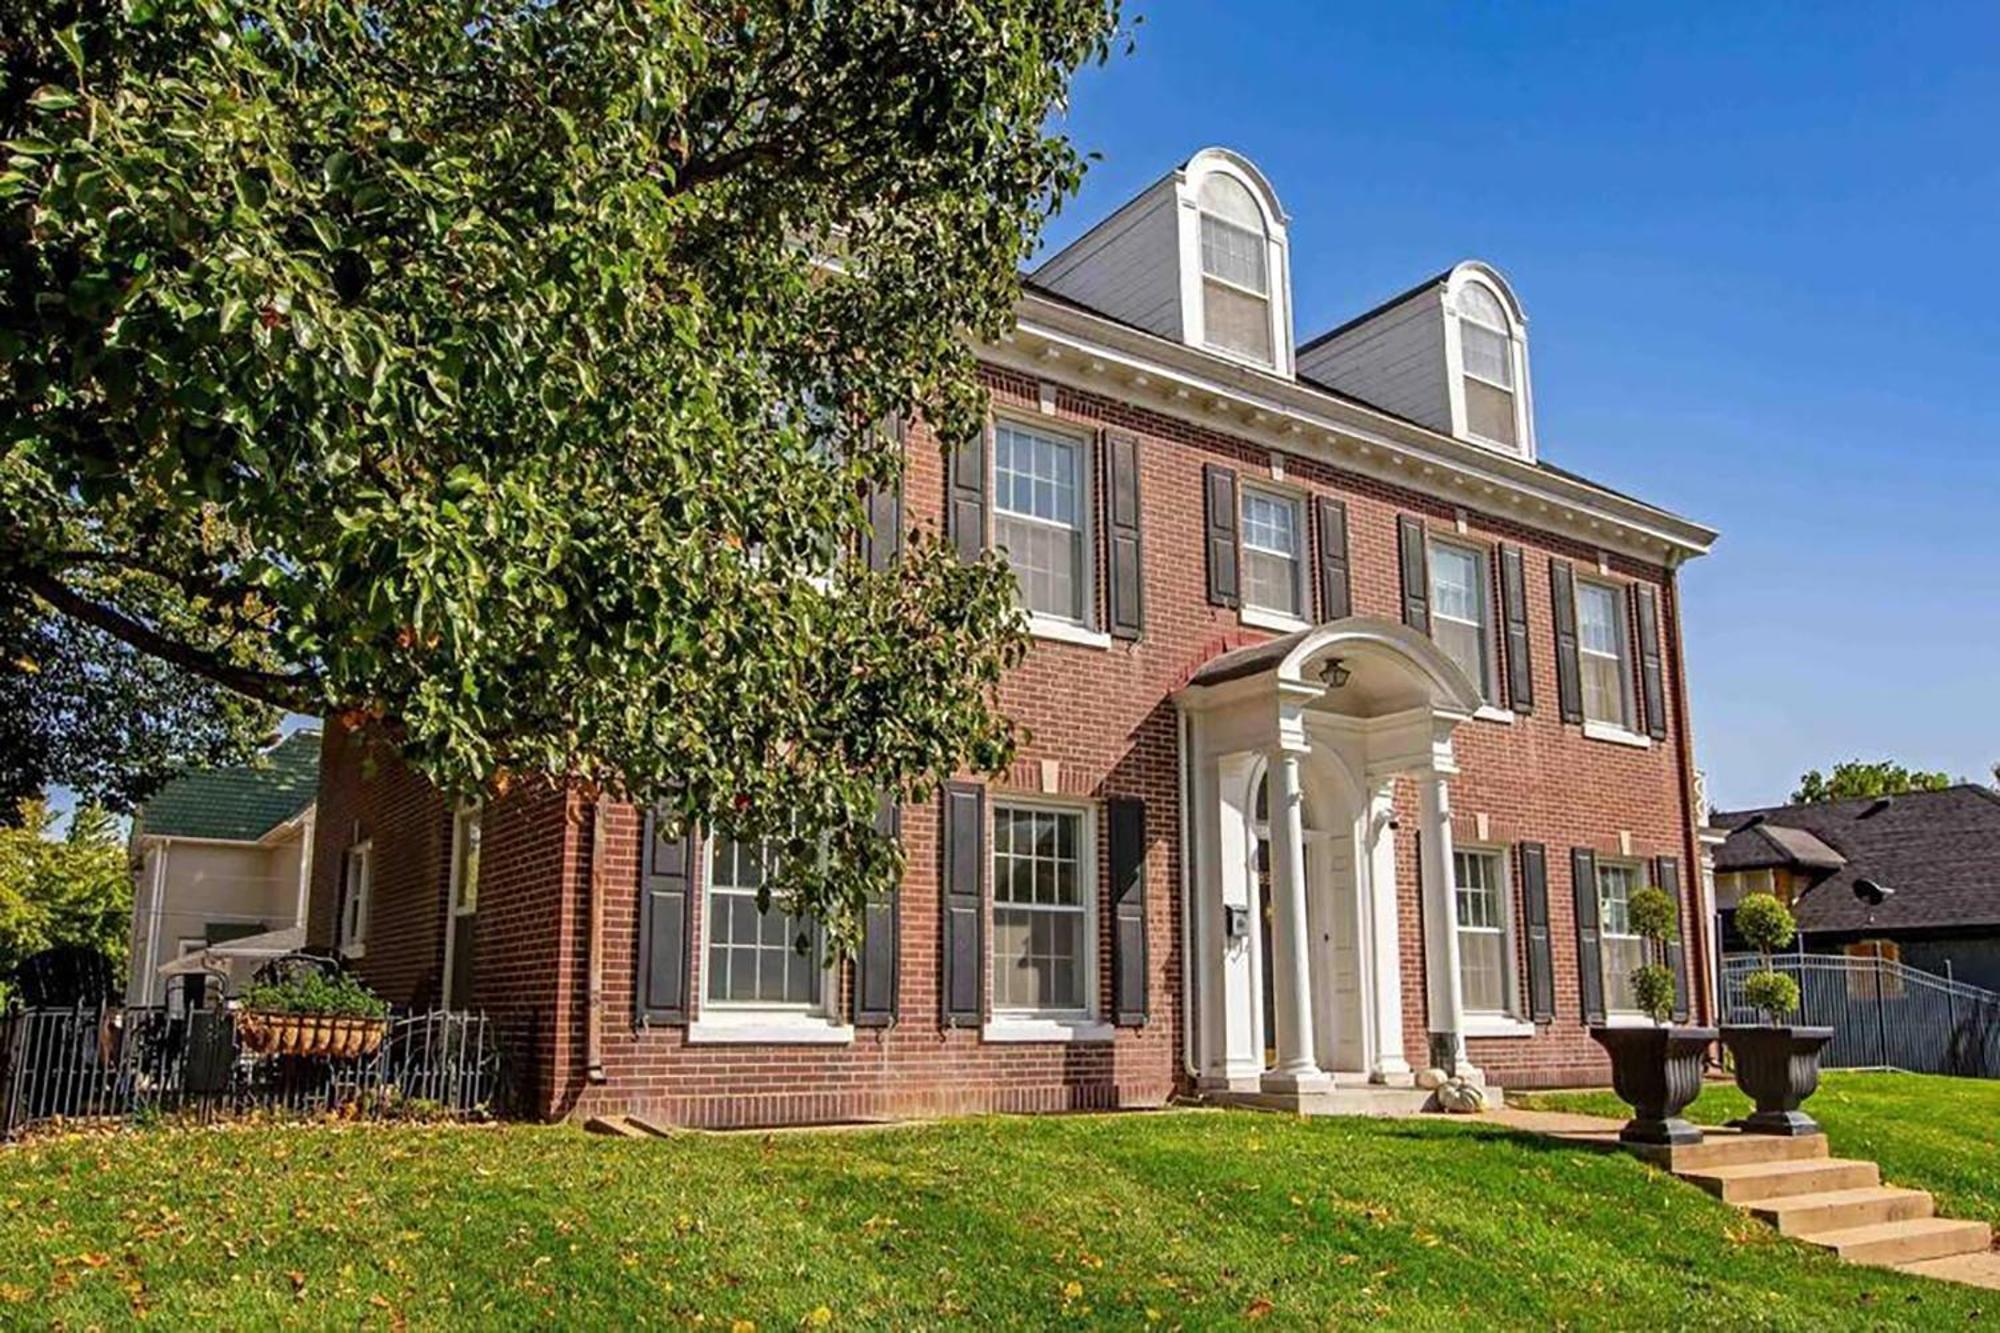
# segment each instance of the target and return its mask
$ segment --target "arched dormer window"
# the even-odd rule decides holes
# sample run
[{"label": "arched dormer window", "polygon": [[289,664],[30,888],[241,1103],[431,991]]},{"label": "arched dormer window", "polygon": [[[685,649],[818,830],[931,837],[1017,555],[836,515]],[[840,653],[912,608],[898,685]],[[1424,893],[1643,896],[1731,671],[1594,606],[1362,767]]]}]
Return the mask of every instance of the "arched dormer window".
[{"label": "arched dormer window", "polygon": [[1511,322],[1499,297],[1481,281],[1466,281],[1457,294],[1466,433],[1516,451],[1520,448],[1519,409],[1514,338]]},{"label": "arched dormer window", "polygon": [[1234,176],[1216,170],[1202,180],[1197,194],[1204,338],[1209,345],[1268,364],[1273,362],[1273,320],[1268,238],[1263,211],[1249,189]]}]

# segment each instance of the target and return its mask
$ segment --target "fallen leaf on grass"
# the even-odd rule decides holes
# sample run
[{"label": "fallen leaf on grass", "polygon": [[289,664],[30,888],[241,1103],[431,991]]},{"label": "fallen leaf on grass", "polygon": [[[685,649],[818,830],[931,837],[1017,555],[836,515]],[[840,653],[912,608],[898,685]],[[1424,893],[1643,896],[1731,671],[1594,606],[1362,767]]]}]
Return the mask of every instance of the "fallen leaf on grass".
[{"label": "fallen leaf on grass", "polygon": [[1260,1297],[1252,1302],[1244,1311],[1245,1318],[1251,1320],[1259,1320],[1270,1314],[1275,1307],[1269,1299]]}]

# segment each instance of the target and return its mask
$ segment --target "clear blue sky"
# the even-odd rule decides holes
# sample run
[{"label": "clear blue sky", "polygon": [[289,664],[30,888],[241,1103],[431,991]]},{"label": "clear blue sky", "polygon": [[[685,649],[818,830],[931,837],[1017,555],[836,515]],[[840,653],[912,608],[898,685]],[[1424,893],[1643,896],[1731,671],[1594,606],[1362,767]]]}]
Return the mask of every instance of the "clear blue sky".
[{"label": "clear blue sky", "polygon": [[1696,736],[1713,798],[1726,807],[1783,801],[1801,770],[1849,757],[1888,757],[1985,781],[2000,748],[2000,316],[2000,4],[1977,3],[1694,5],[1271,3],[1241,5],[1141,0],[1136,51],[1080,78],[1066,129],[1101,158],[1049,237],[1058,246],[1206,143],[1238,148],[1267,171],[1291,217],[1298,335],[1304,339],[1463,257],[1487,258],[1509,275],[1529,312],[1539,440],[1548,459],[1721,529],[1722,541],[1684,573]]}]

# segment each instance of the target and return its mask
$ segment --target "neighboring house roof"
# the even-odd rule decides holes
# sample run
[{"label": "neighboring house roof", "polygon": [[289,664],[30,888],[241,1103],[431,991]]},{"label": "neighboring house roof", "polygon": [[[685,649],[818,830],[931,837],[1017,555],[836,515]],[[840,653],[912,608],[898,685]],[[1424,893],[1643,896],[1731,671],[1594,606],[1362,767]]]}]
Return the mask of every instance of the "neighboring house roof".
[{"label": "neighboring house roof", "polygon": [[[2000,793],[1968,783],[1940,791],[1715,814],[1711,824],[1731,831],[1715,860],[1718,871],[1788,865],[1820,875],[1794,906],[1800,928],[1809,934],[2000,926]],[[1872,911],[1853,896],[1854,882],[1864,877],[1892,890],[1892,896]]]},{"label": "neighboring house roof", "polygon": [[167,836],[253,842],[309,807],[317,796],[321,737],[318,730],[306,729],[289,734],[249,764],[186,774],[166,784],[138,810],[136,825],[140,836]]}]

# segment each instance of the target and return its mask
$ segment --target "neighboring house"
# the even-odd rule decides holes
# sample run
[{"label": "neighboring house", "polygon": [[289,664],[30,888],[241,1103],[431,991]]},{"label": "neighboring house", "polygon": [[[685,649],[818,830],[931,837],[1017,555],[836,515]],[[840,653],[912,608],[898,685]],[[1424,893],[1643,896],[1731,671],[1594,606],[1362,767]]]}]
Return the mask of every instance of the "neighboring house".
[{"label": "neighboring house", "polygon": [[132,827],[135,886],[128,1005],[156,1005],[166,997],[161,967],[210,946],[303,925],[311,879],[321,733],[302,729],[278,741],[254,764],[190,773],[169,782],[139,808]]},{"label": "neighboring house", "polygon": [[397,1001],[447,994],[499,1018],[543,1114],[641,1111],[685,1123],[754,1124],[932,1112],[1158,1104],[1175,1094],[1256,1095],[1302,1104],[1331,1085],[1403,1084],[1436,1057],[1506,1086],[1603,1082],[1608,1067],[1586,1024],[1637,1022],[1626,977],[1640,956],[1627,911],[1633,892],[1658,882],[1683,904],[1682,1009],[1711,1013],[1676,570],[1714,541],[1710,530],[1556,467],[1539,457],[1524,308],[1496,269],[1466,261],[1332,332],[1294,346],[1288,221],[1266,179],[1239,155],[1211,148],[1196,155],[1043,265],[1027,282],[1013,335],[981,353],[993,416],[984,440],[946,460],[921,422],[909,426],[903,487],[877,502],[870,560],[893,561],[905,530],[938,530],[968,553],[994,544],[1012,553],[1035,646],[1000,694],[1030,738],[1012,770],[891,812],[909,864],[898,896],[874,910],[859,958],[824,970],[790,948],[811,925],[756,913],[760,850],[659,829],[642,810],[521,784],[484,809],[457,810],[357,735],[328,730],[311,929]]},{"label": "neighboring house", "polygon": [[[1885,957],[1992,990],[2000,990],[2000,793],[1973,784],[1936,791],[1714,814],[1711,823],[1729,834],[1715,855],[1716,899],[1726,950],[1743,948],[1730,923],[1743,893],[1772,892],[1795,911],[1803,951]],[[1872,906],[1854,893],[1860,879],[1891,891],[1879,906]]]}]

